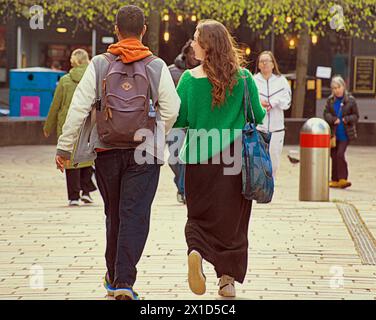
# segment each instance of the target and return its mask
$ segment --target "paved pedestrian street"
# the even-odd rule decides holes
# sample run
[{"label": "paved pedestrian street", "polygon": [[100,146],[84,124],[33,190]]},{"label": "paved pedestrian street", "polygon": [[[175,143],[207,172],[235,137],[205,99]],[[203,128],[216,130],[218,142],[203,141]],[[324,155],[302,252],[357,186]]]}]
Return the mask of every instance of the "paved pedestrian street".
[{"label": "paved pedestrian street", "polygon": [[[353,186],[345,190],[330,190],[331,202],[298,202],[299,176],[299,165],[292,165],[286,157],[289,150],[298,150],[298,146],[285,146],[280,169],[277,175],[275,197],[271,204],[255,204],[252,213],[249,235],[249,257],[248,272],[243,285],[236,284],[237,299],[376,299],[376,265],[362,260],[362,252],[366,249],[372,262],[376,241],[376,148],[350,146],[347,153],[350,175]],[[65,178],[54,166],[54,146],[18,146],[0,148],[0,299],[107,299],[102,280],[105,270],[104,252],[105,248],[105,231],[103,205],[98,191],[93,194],[95,204],[72,208],[67,206]],[[190,292],[187,281],[186,246],[184,236],[184,227],[186,219],[186,207],[177,203],[171,170],[166,164],[162,169],[158,191],[153,206],[150,234],[143,256],[138,266],[138,277],[135,288],[144,299],[219,299],[217,293],[217,280],[212,266],[205,262],[204,269],[207,279],[207,293],[203,296],[196,296]],[[368,247],[358,246],[348,224],[338,208],[342,200],[356,207],[363,234],[367,234],[369,242]],[[358,232],[359,240],[361,244],[365,236]]]}]

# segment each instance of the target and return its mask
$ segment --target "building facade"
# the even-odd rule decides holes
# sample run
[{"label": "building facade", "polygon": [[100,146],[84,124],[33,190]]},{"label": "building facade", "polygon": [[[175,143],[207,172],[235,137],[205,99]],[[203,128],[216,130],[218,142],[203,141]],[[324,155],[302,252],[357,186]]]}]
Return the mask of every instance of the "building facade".
[{"label": "building facade", "polygon": [[[87,50],[90,56],[106,51],[108,45],[116,41],[113,24],[84,30],[71,21],[57,23],[47,17],[43,29],[32,29],[28,20],[24,18],[12,18],[5,24],[0,26],[0,87],[5,87],[9,85],[9,70],[13,68],[31,67],[35,66],[44,67],[50,67],[56,61],[63,71],[68,71],[70,67],[69,57],[72,51],[77,48],[83,48]],[[343,37],[333,32],[322,38],[316,39],[315,43],[311,44],[308,72],[308,76],[315,76],[317,66],[324,66],[332,68],[332,74],[340,74],[345,78],[351,91],[360,96],[376,96],[376,42]],[[282,73],[293,73],[296,66],[296,53],[298,42],[292,46],[290,38],[283,36],[277,36],[260,39],[260,32],[251,32],[244,19],[238,29],[232,31],[239,44],[247,53],[248,66],[253,72],[258,54],[264,50],[269,50],[274,47],[274,53],[279,63]],[[160,28],[159,55],[168,64],[172,63],[187,40],[192,38],[197,21],[190,16],[180,21],[173,13],[167,21],[161,20]],[[323,80],[322,86],[324,91],[328,89],[329,80]],[[146,45],[148,36],[146,35],[145,39]]]}]

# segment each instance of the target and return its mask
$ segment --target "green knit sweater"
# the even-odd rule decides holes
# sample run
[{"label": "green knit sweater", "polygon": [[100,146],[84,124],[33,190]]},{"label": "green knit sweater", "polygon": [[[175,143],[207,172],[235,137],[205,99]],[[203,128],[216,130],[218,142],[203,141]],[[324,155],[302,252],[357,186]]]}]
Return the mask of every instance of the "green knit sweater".
[{"label": "green knit sweater", "polygon": [[[192,76],[190,71],[186,70],[183,74],[178,84],[177,91],[181,100],[181,104],[178,118],[173,128],[187,128],[188,130],[183,146],[180,152],[179,157],[183,162],[188,164],[201,163],[206,161],[225,149],[241,134],[241,130],[245,124],[243,97],[244,97],[244,81],[240,76],[242,74],[246,76],[252,107],[255,117],[256,123],[261,125],[266,113],[265,109],[261,105],[258,90],[251,74],[248,70],[244,69],[237,74],[238,82],[234,87],[231,94],[227,90],[225,102],[220,107],[216,106],[212,109],[212,85],[207,78],[196,78]],[[251,113],[249,108],[248,111],[249,116],[251,119]]]}]

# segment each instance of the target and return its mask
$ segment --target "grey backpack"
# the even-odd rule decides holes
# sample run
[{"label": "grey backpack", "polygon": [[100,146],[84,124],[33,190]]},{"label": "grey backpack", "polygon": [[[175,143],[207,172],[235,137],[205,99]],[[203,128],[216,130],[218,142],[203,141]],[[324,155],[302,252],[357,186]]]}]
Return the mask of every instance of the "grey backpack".
[{"label": "grey backpack", "polygon": [[135,134],[141,129],[151,130],[149,132],[154,133],[156,121],[155,112],[156,107],[152,101],[151,96],[151,86],[146,71],[147,64],[157,58],[154,56],[150,56],[138,61],[126,64],[122,62],[121,57],[107,53],[103,54],[109,63],[108,69],[102,83],[101,97],[97,97],[96,106],[96,119],[99,138],[106,145],[117,147],[135,147],[145,140],[145,136]]}]

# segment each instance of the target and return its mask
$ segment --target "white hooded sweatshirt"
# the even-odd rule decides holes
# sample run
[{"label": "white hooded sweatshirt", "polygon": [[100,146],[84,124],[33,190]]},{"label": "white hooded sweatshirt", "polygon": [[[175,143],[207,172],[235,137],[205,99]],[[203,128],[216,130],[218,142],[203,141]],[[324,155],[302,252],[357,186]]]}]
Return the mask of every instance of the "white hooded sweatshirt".
[{"label": "white hooded sweatshirt", "polygon": [[268,101],[272,108],[266,115],[262,125],[258,125],[257,129],[261,131],[266,131],[273,132],[280,131],[284,130],[284,110],[290,109],[291,101],[291,89],[289,84],[287,80],[284,76],[280,75],[280,76],[274,74],[266,81],[260,72],[254,76],[254,78],[259,91],[260,100],[264,100]]}]

